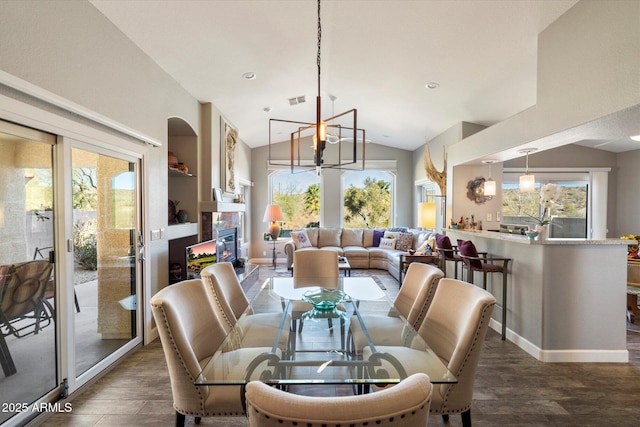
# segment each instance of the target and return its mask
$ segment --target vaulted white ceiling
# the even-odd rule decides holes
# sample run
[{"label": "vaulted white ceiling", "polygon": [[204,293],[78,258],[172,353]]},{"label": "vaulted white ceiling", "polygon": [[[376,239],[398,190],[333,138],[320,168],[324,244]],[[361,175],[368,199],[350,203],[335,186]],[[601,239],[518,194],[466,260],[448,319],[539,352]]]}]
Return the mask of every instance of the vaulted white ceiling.
[{"label": "vaulted white ceiling", "polygon": [[[322,58],[321,87],[323,118],[333,111],[329,95],[336,96],[335,113],[357,107],[359,125],[366,129],[368,139],[376,143],[412,150],[461,121],[491,125],[508,118],[536,104],[537,35],[578,1],[574,0],[439,0],[435,1],[383,0],[378,1],[336,0],[322,2]],[[317,3],[312,0],[167,1],[90,0],[95,7],[200,102],[212,102],[239,131],[240,138],[251,147],[268,144],[268,118],[315,121],[315,97],[317,93],[316,51],[317,47]],[[306,95],[306,103],[290,106],[288,98]],[[258,76],[253,80],[242,79],[245,72],[253,72]],[[427,82],[438,82],[439,88],[432,90],[425,88]]]}]

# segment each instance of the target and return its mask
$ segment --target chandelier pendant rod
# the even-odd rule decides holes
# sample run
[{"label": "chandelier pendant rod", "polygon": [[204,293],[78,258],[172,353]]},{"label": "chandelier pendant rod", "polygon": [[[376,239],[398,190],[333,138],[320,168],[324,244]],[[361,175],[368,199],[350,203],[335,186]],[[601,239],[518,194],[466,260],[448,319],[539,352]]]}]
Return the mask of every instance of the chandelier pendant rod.
[{"label": "chandelier pendant rod", "polygon": [[322,165],[322,158],[326,142],[322,135],[323,133],[321,127],[322,120],[321,115],[321,38],[322,34],[321,19],[321,0],[318,0],[317,15],[317,87],[316,110],[316,133],[315,156],[315,162],[316,168],[320,168]]},{"label": "chandelier pendant rod", "polygon": [[[322,120],[321,91],[321,47],[322,35],[321,12],[321,0],[317,0],[317,89],[316,108],[316,115],[314,123],[290,120],[274,119],[269,119],[269,154],[268,165],[290,166],[292,174],[298,168],[314,168],[319,175],[322,168],[347,169],[354,170],[355,168],[348,166],[357,164],[358,134],[362,134],[362,164],[360,170],[365,170],[365,144],[366,140],[365,129],[358,129],[357,110],[353,109],[340,114],[335,114],[332,103],[332,118]],[[274,144],[272,123],[295,124],[299,127],[290,133],[290,158],[287,164],[272,158],[271,144]],[[302,144],[308,130],[313,130],[313,160],[306,163],[302,159]],[[334,161],[324,162],[323,155],[328,142],[339,145],[333,154]],[[340,123],[336,124],[331,121],[347,115],[353,115],[351,126],[346,126]],[[335,142],[328,140],[328,127],[339,130]],[[352,149],[342,149],[342,141],[352,139]],[[343,131],[352,132],[352,138],[343,138]],[[343,159],[343,153],[351,153],[351,158]],[[333,102],[335,97],[330,96]]]}]

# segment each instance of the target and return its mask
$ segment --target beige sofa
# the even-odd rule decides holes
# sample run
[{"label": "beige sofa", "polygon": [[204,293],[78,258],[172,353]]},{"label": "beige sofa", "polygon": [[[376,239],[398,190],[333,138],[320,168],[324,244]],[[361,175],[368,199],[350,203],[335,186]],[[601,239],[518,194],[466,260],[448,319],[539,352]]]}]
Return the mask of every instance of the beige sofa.
[{"label": "beige sofa", "polygon": [[310,246],[296,245],[297,235],[301,230],[292,231],[292,240],[285,243],[284,249],[287,259],[287,268],[291,269],[293,262],[293,253],[297,250],[305,251],[323,249],[329,249],[337,251],[339,255],[346,257],[352,269],[367,268],[387,270],[394,278],[399,279],[399,255],[409,249],[416,249],[430,236],[425,232],[417,230],[397,231],[390,231],[390,233],[403,233],[402,238],[398,237],[395,249],[374,246],[374,231],[381,232],[386,231],[378,229],[321,228],[304,228]]}]

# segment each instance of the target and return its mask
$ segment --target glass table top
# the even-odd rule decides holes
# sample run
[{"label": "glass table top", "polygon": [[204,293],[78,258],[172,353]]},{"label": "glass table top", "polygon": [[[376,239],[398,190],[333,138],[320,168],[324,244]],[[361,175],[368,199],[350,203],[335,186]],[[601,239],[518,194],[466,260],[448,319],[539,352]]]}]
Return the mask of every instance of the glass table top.
[{"label": "glass table top", "polygon": [[[209,360],[201,361],[202,371],[195,381],[195,385],[243,385],[252,380],[259,380],[273,384],[393,384],[418,371],[427,373],[434,384],[458,382],[455,377],[418,334],[395,309],[372,277],[341,277],[337,279],[305,279],[277,277],[266,280],[251,302],[251,310],[242,316],[223,344]],[[341,301],[335,308],[319,309],[303,302],[303,293],[323,289],[342,291]],[[363,348],[355,349],[350,334],[349,323],[355,323],[366,340]],[[259,328],[260,337],[273,337],[271,347],[257,347],[252,345],[252,328]],[[296,314],[304,319],[304,329],[300,332],[290,331],[291,317]],[[251,322],[251,317],[266,315],[277,320],[268,324],[264,322]],[[385,340],[378,343],[375,337],[384,328]]]}]

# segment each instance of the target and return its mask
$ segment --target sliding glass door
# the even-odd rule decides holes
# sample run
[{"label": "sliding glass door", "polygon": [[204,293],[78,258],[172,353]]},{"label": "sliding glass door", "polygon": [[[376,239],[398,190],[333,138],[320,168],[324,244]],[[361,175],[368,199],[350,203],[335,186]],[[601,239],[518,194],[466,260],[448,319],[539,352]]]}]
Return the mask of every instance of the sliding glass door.
[{"label": "sliding glass door", "polygon": [[0,257],[0,424],[23,425],[38,414],[40,404],[56,401],[90,381],[116,360],[142,342],[142,316],[136,302],[142,288],[142,256],[140,169],[142,154],[101,147],[0,121]]},{"label": "sliding glass door", "polygon": [[56,324],[57,288],[55,280],[54,234],[55,214],[54,198],[53,161],[54,136],[0,121],[0,210],[0,362],[2,369],[0,373],[0,393],[2,404],[0,423],[32,409],[32,403],[57,388],[59,383],[56,359],[57,349]]},{"label": "sliding glass door", "polygon": [[74,310],[74,348],[73,355],[76,377],[80,377],[134,340],[140,341],[139,320],[136,300],[139,290],[137,252],[141,247],[139,224],[137,161],[78,148],[73,148],[71,152],[74,267],[73,274]]}]

